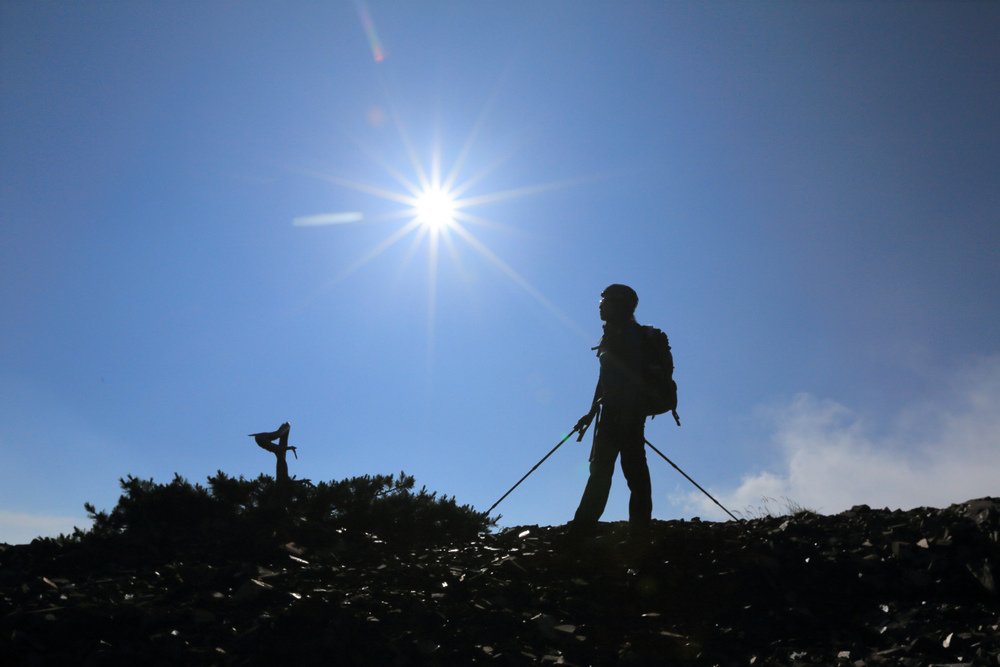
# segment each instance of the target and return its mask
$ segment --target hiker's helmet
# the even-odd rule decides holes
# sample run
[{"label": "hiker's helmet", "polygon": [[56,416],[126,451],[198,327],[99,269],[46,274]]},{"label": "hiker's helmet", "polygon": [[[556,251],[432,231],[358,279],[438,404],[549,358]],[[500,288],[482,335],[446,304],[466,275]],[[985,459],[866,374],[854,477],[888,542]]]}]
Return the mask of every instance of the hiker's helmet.
[{"label": "hiker's helmet", "polygon": [[602,298],[611,301],[621,302],[623,306],[627,308],[630,313],[636,309],[638,302],[638,298],[637,294],[631,287],[621,284],[611,284],[601,294]]},{"label": "hiker's helmet", "polygon": [[632,288],[621,284],[611,284],[601,294],[602,299],[600,309],[602,319],[606,321],[615,321],[632,317],[637,306],[638,296]]}]

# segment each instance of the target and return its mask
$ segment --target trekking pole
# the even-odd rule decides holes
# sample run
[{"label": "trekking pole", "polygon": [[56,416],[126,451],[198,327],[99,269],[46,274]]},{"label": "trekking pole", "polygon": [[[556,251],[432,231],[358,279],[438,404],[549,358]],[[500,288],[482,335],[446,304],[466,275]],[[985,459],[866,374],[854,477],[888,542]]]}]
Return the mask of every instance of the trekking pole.
[{"label": "trekking pole", "polygon": [[733,519],[737,521],[741,521],[694,480],[689,476],[671,460],[646,439],[645,444],[647,445],[688,480],[728,514]]},{"label": "trekking pole", "polygon": [[578,430],[575,426],[570,432],[537,463],[514,485],[486,511],[487,515],[509,495],[533,472],[552,454],[563,444],[566,442],[573,433]]}]

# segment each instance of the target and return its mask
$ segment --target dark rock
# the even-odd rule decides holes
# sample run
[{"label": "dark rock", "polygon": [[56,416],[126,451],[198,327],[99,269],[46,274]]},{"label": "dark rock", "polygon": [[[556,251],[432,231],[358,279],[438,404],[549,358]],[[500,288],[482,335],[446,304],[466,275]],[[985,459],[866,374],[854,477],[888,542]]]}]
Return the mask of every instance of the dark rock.
[{"label": "dark rock", "polygon": [[0,549],[0,661],[4,664],[129,664],[140,662],[191,664],[317,663],[335,657],[342,664],[429,665],[473,664],[730,665],[855,665],[1000,664],[1000,619],[995,600],[1000,501],[981,499],[946,508],[891,512],[859,506],[835,516],[801,515],[741,522],[654,521],[651,544],[638,555],[630,549],[625,524],[602,524],[595,538],[571,553],[560,547],[565,527],[526,526],[462,539],[400,541],[362,529],[336,532],[336,539],[310,540],[310,536],[331,534],[313,519],[303,531],[275,534],[269,548],[215,555],[196,544],[187,552],[175,543],[167,561],[149,549],[149,562],[120,557],[103,543],[55,545],[45,541]]}]

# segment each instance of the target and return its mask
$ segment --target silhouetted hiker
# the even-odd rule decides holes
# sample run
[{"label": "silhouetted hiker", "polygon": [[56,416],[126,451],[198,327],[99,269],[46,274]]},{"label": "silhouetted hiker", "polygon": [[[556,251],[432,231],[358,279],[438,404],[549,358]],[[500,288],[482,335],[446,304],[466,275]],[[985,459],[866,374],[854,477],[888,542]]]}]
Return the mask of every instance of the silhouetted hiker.
[{"label": "silhouetted hiker", "polygon": [[[276,431],[251,434],[249,435],[255,438],[256,444],[262,448],[274,454],[276,458],[276,481],[280,486],[289,481],[286,457],[287,451],[292,450],[294,455],[297,447],[288,445],[288,440],[290,429],[290,422],[284,422]],[[273,443],[274,439],[278,439],[278,444]]]},{"label": "silhouetted hiker", "polygon": [[600,372],[591,409],[575,426],[582,433],[596,417],[593,445],[590,455],[590,475],[569,532],[571,540],[579,540],[593,534],[606,505],[611,486],[616,458],[621,454],[621,467],[630,490],[629,513],[630,542],[639,545],[648,542],[652,508],[650,477],[645,454],[644,426],[646,414],[643,398],[643,328],[635,321],[634,313],[638,300],[636,292],[628,286],[613,283],[602,292],[599,310],[601,319],[605,322],[603,336],[596,349],[600,364]]}]

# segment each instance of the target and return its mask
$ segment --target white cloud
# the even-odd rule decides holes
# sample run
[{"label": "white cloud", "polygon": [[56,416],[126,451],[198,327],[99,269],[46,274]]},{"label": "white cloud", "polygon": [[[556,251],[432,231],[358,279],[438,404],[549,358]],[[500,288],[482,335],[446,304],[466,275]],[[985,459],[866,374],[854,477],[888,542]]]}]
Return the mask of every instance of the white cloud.
[{"label": "white cloud", "polygon": [[[837,513],[858,504],[890,508],[941,507],[973,498],[1000,494],[1000,357],[989,358],[943,383],[937,402],[910,406],[885,425],[869,425],[846,406],[803,393],[780,408],[768,410],[774,423],[773,442],[783,455],[776,469],[755,472],[744,477],[737,488],[713,494],[729,509],[754,514],[765,497],[773,499],[770,509],[785,510],[786,500],[825,514]],[[697,490],[685,496],[685,508],[712,519],[727,519],[720,509]]]},{"label": "white cloud", "polygon": [[37,537],[54,537],[64,533],[68,534],[73,532],[74,526],[89,528],[90,520],[85,517],[70,517],[34,514],[4,511],[0,510],[0,542],[12,544],[25,544]]}]

